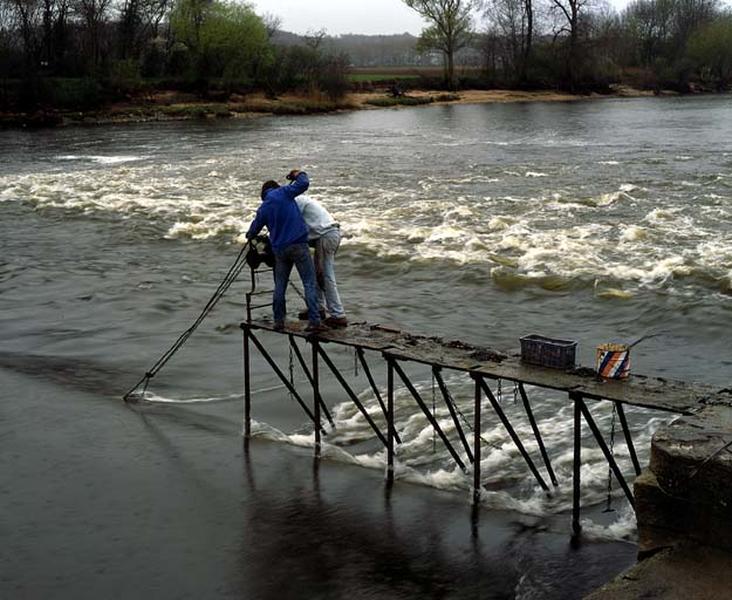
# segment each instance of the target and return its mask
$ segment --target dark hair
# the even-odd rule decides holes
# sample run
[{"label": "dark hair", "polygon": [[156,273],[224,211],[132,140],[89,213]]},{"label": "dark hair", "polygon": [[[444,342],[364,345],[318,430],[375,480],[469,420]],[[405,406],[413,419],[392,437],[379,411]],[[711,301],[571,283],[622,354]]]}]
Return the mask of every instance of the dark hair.
[{"label": "dark hair", "polygon": [[264,183],[262,187],[261,194],[261,198],[263,201],[265,197],[270,190],[275,189],[280,187],[276,181],[270,180]]}]

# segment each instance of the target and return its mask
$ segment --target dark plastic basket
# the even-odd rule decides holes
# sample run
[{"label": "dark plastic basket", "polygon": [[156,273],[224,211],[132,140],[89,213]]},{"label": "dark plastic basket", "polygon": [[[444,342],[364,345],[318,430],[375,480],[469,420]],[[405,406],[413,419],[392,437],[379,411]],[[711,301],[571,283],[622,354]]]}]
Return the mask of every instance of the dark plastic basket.
[{"label": "dark plastic basket", "polygon": [[549,368],[568,369],[575,367],[575,355],[577,342],[550,338],[539,335],[530,335],[520,338],[521,346],[521,361]]}]

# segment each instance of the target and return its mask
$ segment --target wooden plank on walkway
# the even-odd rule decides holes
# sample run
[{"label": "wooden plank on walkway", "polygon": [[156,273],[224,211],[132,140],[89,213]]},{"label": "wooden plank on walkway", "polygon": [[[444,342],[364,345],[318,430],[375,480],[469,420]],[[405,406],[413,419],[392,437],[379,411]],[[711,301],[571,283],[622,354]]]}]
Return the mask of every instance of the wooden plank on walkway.
[{"label": "wooden plank on walkway", "polygon": [[[490,378],[507,380],[568,393],[575,392],[589,399],[612,400],[626,404],[677,413],[688,414],[698,410],[704,402],[732,404],[732,396],[706,385],[635,375],[624,381],[610,381],[598,379],[590,369],[565,371],[534,366],[521,362],[519,355],[506,353],[493,349],[441,338],[416,335],[401,331],[397,327],[354,322],[346,328],[327,331],[317,336],[320,343],[331,343],[385,353],[397,359],[466,372],[475,372]],[[306,338],[311,335],[304,331],[306,322],[289,323],[284,333]],[[274,332],[273,323],[268,321],[255,321],[241,326]]]}]

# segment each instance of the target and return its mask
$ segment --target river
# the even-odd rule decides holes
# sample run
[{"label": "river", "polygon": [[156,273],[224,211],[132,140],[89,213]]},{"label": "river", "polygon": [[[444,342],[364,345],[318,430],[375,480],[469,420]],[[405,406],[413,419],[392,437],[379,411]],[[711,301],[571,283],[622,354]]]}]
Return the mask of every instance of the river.
[{"label": "river", "polygon": [[[331,380],[323,392],[337,420],[319,465],[312,461],[312,429],[259,356],[253,360],[255,436],[245,453],[242,438],[240,319],[246,280],[237,283],[184,349],[153,381],[146,401],[127,407],[119,398],[196,317],[235,257],[258,203],[260,183],[302,166],[312,177],[311,191],[340,220],[345,236],[336,265],[349,320],[394,324],[411,331],[516,351],[519,337],[532,332],[579,341],[578,362],[592,366],[595,345],[656,333],[633,349],[633,372],[728,386],[732,353],[727,336],[732,316],[732,98],[720,96],[487,105],[453,105],[328,115],[0,132],[0,321],[2,516],[0,596],[18,598],[579,598],[635,561],[634,516],[614,481],[607,513],[607,465],[587,433],[583,453],[584,541],[570,547],[571,467],[571,409],[561,395],[529,389],[561,486],[550,498],[538,489],[499,422],[486,418],[483,470],[487,490],[476,518],[470,507],[470,478],[457,470],[404,389],[397,393],[398,423],[403,434],[397,483],[388,494],[383,485],[384,455],[365,422]],[[651,436],[670,416],[637,409],[628,413],[641,460],[647,462]],[[332,352],[371,411],[378,407],[350,353]],[[447,378],[459,407],[470,417],[472,384],[455,374]],[[501,402],[523,434],[530,430],[505,383]],[[607,436],[613,419],[609,405],[591,406]],[[410,370],[428,399],[434,390],[429,373]],[[275,337],[264,339],[284,367],[289,353]],[[625,473],[633,472],[624,443],[614,448]],[[436,406],[438,419],[450,420],[446,408]],[[295,295],[289,298],[291,316],[300,305]]]}]

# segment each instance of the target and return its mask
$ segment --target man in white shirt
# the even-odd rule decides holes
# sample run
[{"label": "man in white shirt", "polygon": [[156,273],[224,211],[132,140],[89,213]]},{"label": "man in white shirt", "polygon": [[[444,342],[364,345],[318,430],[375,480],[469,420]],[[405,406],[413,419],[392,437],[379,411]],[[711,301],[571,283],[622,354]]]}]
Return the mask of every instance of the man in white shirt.
[{"label": "man in white shirt", "polygon": [[331,327],[346,327],[348,323],[344,309],[338,292],[335,273],[335,255],[339,247],[341,240],[340,226],[332,217],[321,203],[306,195],[301,195],[295,198],[309,232],[309,243],[315,247],[315,263],[321,314],[326,309],[330,316],[323,322]]}]

